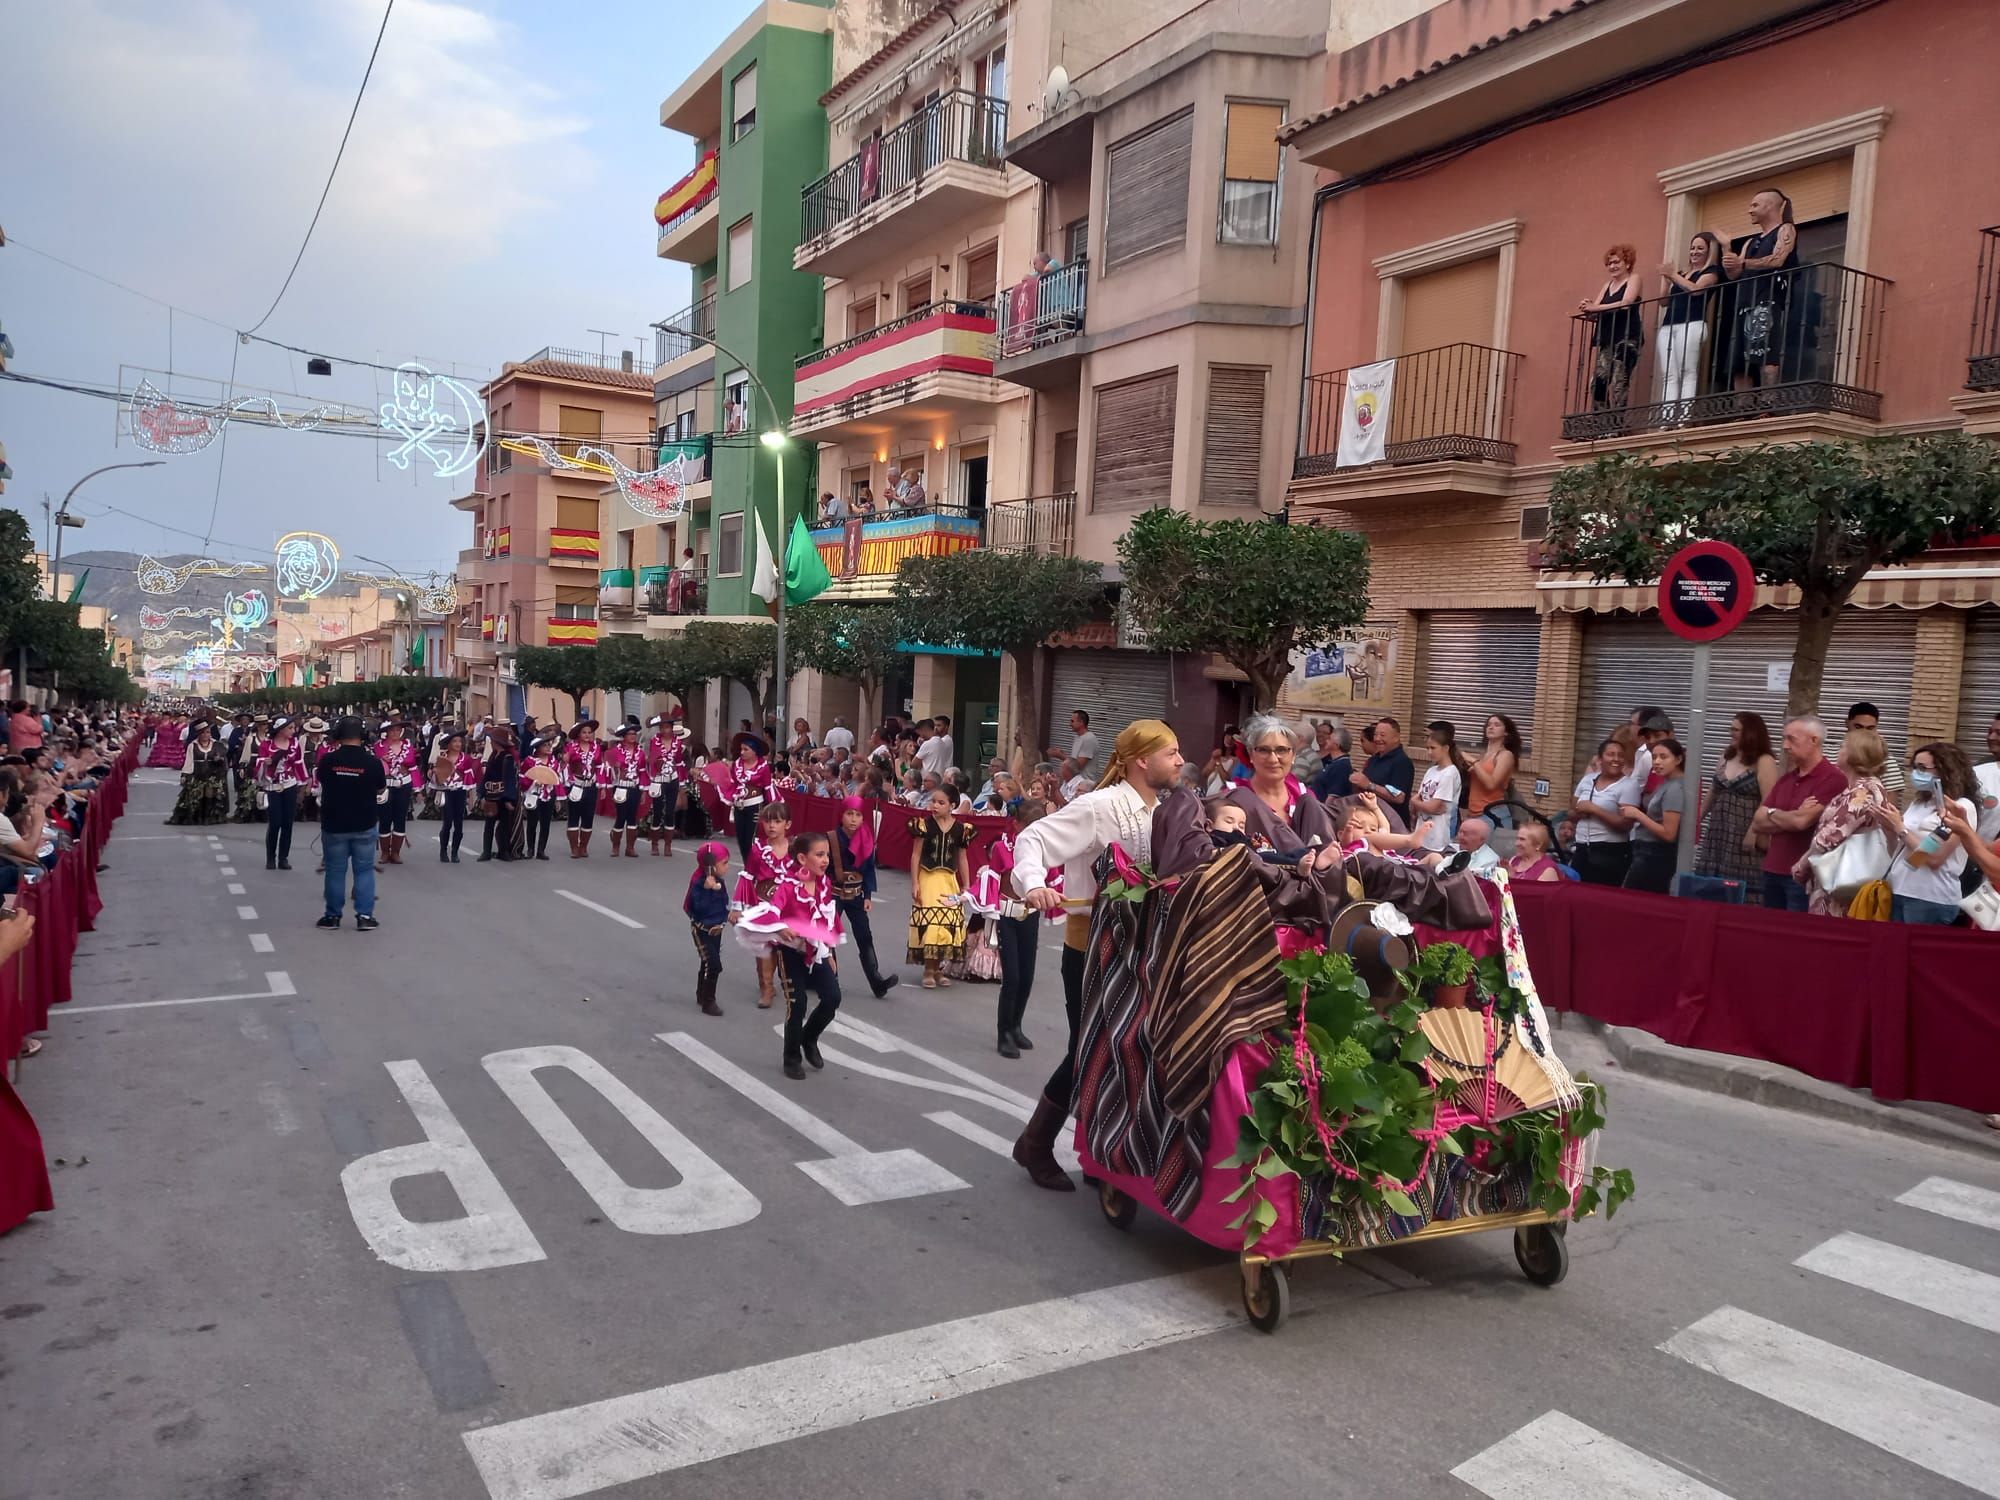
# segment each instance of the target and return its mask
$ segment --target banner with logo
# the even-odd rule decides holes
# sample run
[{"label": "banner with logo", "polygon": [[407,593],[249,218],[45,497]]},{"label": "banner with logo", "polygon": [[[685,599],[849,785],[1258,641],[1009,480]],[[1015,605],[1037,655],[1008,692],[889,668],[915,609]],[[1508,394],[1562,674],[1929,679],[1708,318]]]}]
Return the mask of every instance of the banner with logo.
[{"label": "banner with logo", "polygon": [[1348,373],[1336,459],[1336,468],[1373,464],[1384,461],[1386,435],[1390,419],[1396,361],[1392,359],[1352,368]]}]

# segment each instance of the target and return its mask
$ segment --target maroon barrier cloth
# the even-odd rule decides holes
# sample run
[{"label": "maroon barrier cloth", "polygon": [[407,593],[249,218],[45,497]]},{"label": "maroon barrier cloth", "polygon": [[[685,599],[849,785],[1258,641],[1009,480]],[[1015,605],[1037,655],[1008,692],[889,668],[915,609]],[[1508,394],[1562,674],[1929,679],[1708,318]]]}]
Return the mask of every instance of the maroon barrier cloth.
[{"label": "maroon barrier cloth", "polygon": [[35,917],[36,927],[28,946],[13,961],[0,966],[0,1234],[33,1213],[53,1209],[51,1186],[41,1139],[30,1113],[5,1076],[5,1063],[16,1055],[27,1033],[45,1027],[50,1006],[70,999],[71,966],[79,934],[91,930],[102,905],[97,894],[95,868],[126,799],[126,784],[138,754],[136,738],[120,755],[86,810],[83,832],[40,882],[22,889],[18,904]]},{"label": "maroon barrier cloth", "polygon": [[[912,827],[921,814],[900,804],[883,802],[878,805],[882,815],[876,853],[878,871],[909,870],[914,848]],[[790,790],[781,795],[792,815],[793,832],[831,832],[837,827],[844,803],[840,799],[817,797]],[[962,815],[957,819],[972,829],[967,866],[975,872],[985,861],[992,842],[1007,828],[1004,816]],[[717,830],[714,836],[734,849],[734,835],[730,812],[711,783],[704,778],[698,781],[708,813]]]},{"label": "maroon barrier cloth", "polygon": [[1671,1044],[1767,1060],[1843,1086],[1865,1087],[1884,1100],[1922,1099],[1989,1113],[2000,1109],[2000,935],[1968,930],[1856,921],[1684,900],[1565,882],[1513,886],[1531,971],[1544,1005],[1647,1031]]}]

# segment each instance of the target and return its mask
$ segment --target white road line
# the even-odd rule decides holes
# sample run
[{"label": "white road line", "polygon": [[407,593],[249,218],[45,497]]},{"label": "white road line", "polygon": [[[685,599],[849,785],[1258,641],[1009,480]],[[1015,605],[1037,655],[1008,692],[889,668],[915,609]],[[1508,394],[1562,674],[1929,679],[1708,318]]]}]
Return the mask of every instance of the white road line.
[{"label": "white road line", "polygon": [[258,920],[258,914],[254,906],[244,905],[238,905],[235,910],[240,920],[251,921]]},{"label": "white road line", "polygon": [[1035,1097],[1019,1092],[945,1056],[905,1040],[877,1025],[853,1016],[843,1016],[838,1023],[856,1031],[873,1048],[876,1041],[887,1044],[887,1049],[901,1052],[1000,1099],[1008,1100],[1031,1112],[1037,1101]]},{"label": "white road line", "polygon": [[259,1098],[274,1132],[280,1135],[287,1135],[297,1132],[300,1120],[280,1086],[274,1083],[266,1083],[259,1088]]},{"label": "white road line", "polygon": [[630,929],[643,930],[646,924],[568,890],[557,888],[554,893],[578,905],[594,911],[615,921]]},{"label": "white road line", "polygon": [[52,1014],[67,1015],[149,1008],[188,1006],[242,1000],[289,997],[298,993],[286,971],[268,971],[265,975],[267,986],[266,991],[226,995],[80,1006],[71,1004],[58,1007]]},{"label": "white road line", "polygon": [[1988,1497],[2000,1497],[2000,1407],[1733,1307],[1722,1307],[1659,1346],[1662,1350],[1758,1395],[1773,1400]]},{"label": "white road line", "polygon": [[1896,1202],[1990,1229],[2000,1230],[2000,1193],[1941,1177],[1931,1177],[1897,1198]]},{"label": "white road line", "polygon": [[1946,1260],[1849,1232],[1840,1234],[1795,1260],[1800,1267],[1991,1332],[2000,1333],[2000,1278]]},{"label": "white road line", "polygon": [[690,1033],[657,1034],[659,1038],[829,1155],[824,1159],[794,1163],[848,1207],[969,1189],[967,1182],[911,1148],[872,1152],[693,1037]]},{"label": "white road line", "polygon": [[178,841],[182,840],[199,843],[199,836],[193,835],[178,836],[174,835],[123,835],[117,840],[121,843],[156,841]]},{"label": "white road line", "polygon": [[[561,1500],[1073,1368],[1241,1326],[1236,1272],[1232,1267],[1159,1278],[972,1316],[465,1432],[461,1436],[492,1500]],[[1322,1284],[1352,1289],[1353,1283],[1321,1278]]]},{"label": "white road line", "polygon": [[[925,1119],[955,1134],[998,1155],[1011,1159],[1014,1141],[948,1110],[926,1114]],[[1054,1154],[1059,1165],[1068,1173],[1081,1170],[1077,1155],[1068,1146],[1060,1143],[1054,1147]]]},{"label": "white road line", "polygon": [[231,858],[230,854],[225,851],[216,853],[214,856],[218,864],[227,863]]},{"label": "white road line", "polygon": [[1729,1500],[1726,1495],[1557,1411],[1551,1410],[1452,1470],[1452,1475],[1493,1500]]},{"label": "white road line", "polygon": [[[242,883],[231,883],[226,886],[227,893],[234,896],[241,896],[247,894],[247,888]],[[230,871],[224,871],[225,874],[234,873]]]},{"label": "white road line", "polygon": [[267,934],[255,933],[247,936],[254,953],[267,954],[274,952],[274,942]]}]

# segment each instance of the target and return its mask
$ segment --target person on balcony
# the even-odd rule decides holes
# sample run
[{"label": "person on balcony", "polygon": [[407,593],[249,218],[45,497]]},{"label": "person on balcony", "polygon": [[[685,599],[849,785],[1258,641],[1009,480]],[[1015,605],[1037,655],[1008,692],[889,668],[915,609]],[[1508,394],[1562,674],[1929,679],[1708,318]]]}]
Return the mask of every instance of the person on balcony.
[{"label": "person on balcony", "polygon": [[1630,244],[1613,244],[1605,253],[1606,283],[1597,298],[1579,301],[1579,313],[1593,318],[1592,410],[1621,410],[1628,404],[1630,375],[1638,359],[1643,338],[1643,323],[1638,307],[1640,288],[1633,275],[1637,252]]},{"label": "person on balcony", "polygon": [[1793,279],[1799,260],[1792,201],[1777,188],[1763,188],[1753,195],[1749,214],[1757,232],[1734,243],[1722,256],[1724,270],[1731,283],[1728,306],[1728,324],[1733,342],[1728,364],[1736,390],[1779,384],[1784,377],[1784,360],[1801,352],[1806,319],[1789,316]]},{"label": "person on balcony", "polygon": [[823,525],[834,525],[843,523],[847,519],[849,508],[847,502],[834,491],[824,491],[819,498],[819,522]]},{"label": "person on balcony", "polygon": [[919,511],[927,508],[928,498],[920,469],[913,467],[902,472],[899,480],[897,470],[891,469],[890,474],[892,501],[899,509],[907,511]]},{"label": "person on balcony", "polygon": [[1692,400],[1701,392],[1708,324],[1715,289],[1723,280],[1721,241],[1711,232],[1703,229],[1690,240],[1687,272],[1677,271],[1669,262],[1659,267],[1665,299],[1656,333],[1656,400],[1669,406],[1665,419],[1672,425],[1684,425],[1689,418]]}]

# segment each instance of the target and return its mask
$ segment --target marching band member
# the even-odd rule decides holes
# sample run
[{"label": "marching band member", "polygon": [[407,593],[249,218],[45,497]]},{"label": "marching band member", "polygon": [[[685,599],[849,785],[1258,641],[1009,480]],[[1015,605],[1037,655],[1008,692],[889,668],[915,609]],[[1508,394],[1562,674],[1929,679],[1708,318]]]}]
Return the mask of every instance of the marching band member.
[{"label": "marching band member", "polygon": [[739,850],[747,864],[762,810],[773,794],[772,772],[759,741],[752,735],[742,739],[736,761],[713,767],[714,783],[732,809]]},{"label": "marching band member", "polygon": [[877,999],[900,983],[900,975],[882,975],[873,940],[870,912],[877,887],[876,828],[880,819],[879,810],[872,813],[862,796],[847,796],[831,849],[833,859],[829,870],[835,895],[846,928],[854,937],[865,978]]},{"label": "marching band member", "polygon": [[[739,878],[733,904],[739,912],[770,901],[779,881],[790,872],[792,855],[788,811],[781,802],[764,804],[758,822],[758,836],[752,841]],[[775,999],[776,956],[766,951],[756,959],[760,995],[759,1008],[770,1008]]]},{"label": "marching band member", "polygon": [[[558,805],[566,802],[567,786],[564,776],[561,735],[552,729],[542,733],[521,761],[522,795],[523,856],[546,861],[548,840]],[[537,768],[545,768],[555,773],[557,780],[554,784],[535,782],[528,774]]]},{"label": "marching band member", "polygon": [[390,719],[382,724],[382,733],[373,750],[383,765],[387,781],[387,799],[382,805],[378,826],[378,834],[383,860],[390,864],[401,864],[401,849],[405,841],[413,790],[421,790],[424,784],[422,766],[416,747],[405,740],[405,725],[401,719]]},{"label": "marching band member", "polygon": [[827,872],[830,860],[829,835],[815,832],[799,836],[791,869],[777,881],[769,898],[743,911],[737,926],[738,940],[776,954],[786,1000],[783,1071],[789,1079],[804,1080],[806,1063],[819,1070],[824,1064],[816,1043],[840,1007],[841,993],[833,961],[833,949],[844,940],[839,910]]},{"label": "marching band member", "polygon": [[721,968],[721,935],[730,920],[727,846],[711,840],[699,846],[696,870],[691,878],[684,902],[698,956],[697,1003],[704,1014],[719,1015],[723,1013],[715,997]]},{"label": "marching band member", "polygon": [[642,782],[646,775],[646,754],[638,742],[639,728],[637,722],[626,722],[616,732],[616,741],[604,758],[604,766],[612,787],[613,819],[611,838],[612,855],[617,858],[622,833],[626,858],[635,858],[640,816],[644,803]]},{"label": "marching band member", "polygon": [[258,747],[253,767],[253,783],[264,798],[267,824],[266,843],[266,870],[290,870],[289,855],[299,790],[308,780],[309,772],[303,747],[296,740],[296,722],[281,716],[270,723],[270,736]]},{"label": "marching band member", "polygon": [[521,790],[520,777],[512,725],[497,722],[489,730],[490,753],[479,766],[480,790],[483,808],[487,808],[482,836],[482,851],[475,862],[510,862],[517,858],[515,851]]},{"label": "marching band member", "polygon": [[686,746],[691,733],[682,726],[655,716],[650,722],[656,733],[646,744],[646,767],[651,801],[646,826],[651,851],[656,856],[661,853],[661,840],[665,839],[665,854],[671,858],[682,788],[689,778]]},{"label": "marching band member", "polygon": [[563,757],[563,772],[567,788],[567,830],[572,859],[587,858],[589,842],[593,831],[602,758],[601,748],[595,737],[599,722],[586,717],[572,727]]},{"label": "marching band member", "polygon": [[431,781],[439,796],[441,809],[439,839],[440,862],[458,863],[470,798],[480,785],[483,762],[468,752],[464,734],[455,730],[441,733],[436,742],[436,753],[432,761]]}]

